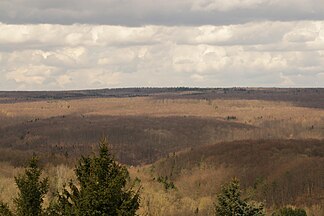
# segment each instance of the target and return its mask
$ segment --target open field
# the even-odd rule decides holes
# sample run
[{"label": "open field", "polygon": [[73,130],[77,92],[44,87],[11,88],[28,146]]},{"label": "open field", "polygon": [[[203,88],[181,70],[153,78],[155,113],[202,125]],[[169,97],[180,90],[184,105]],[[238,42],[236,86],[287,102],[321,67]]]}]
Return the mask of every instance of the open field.
[{"label": "open field", "polygon": [[[13,183],[9,183],[35,151],[40,157],[48,175],[57,177],[54,184],[59,189],[72,175],[72,167],[79,156],[89,154],[97,150],[97,141],[102,136],[107,136],[117,160],[129,166],[132,176],[140,179],[143,186],[143,195],[141,213],[151,215],[192,215],[198,207],[200,216],[211,214],[215,196],[222,184],[234,176],[239,177],[247,194],[258,200],[265,200],[268,208],[289,204],[306,207],[316,215],[323,210],[324,186],[324,89],[201,89],[177,88],[173,89],[123,89],[59,92],[0,92],[0,199],[10,200],[15,192]],[[166,177],[175,184],[177,190],[165,190],[157,178]]]}]

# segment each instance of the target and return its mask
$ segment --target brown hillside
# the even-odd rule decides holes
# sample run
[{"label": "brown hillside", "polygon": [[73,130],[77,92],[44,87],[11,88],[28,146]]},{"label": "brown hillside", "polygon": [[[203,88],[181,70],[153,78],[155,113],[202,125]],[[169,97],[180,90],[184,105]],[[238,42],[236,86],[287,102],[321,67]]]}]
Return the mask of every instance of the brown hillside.
[{"label": "brown hillside", "polygon": [[[219,190],[219,186],[233,176],[237,176],[241,181],[243,187],[250,190],[253,195],[260,200],[266,200],[267,205],[275,205],[309,203],[323,203],[324,193],[324,140],[266,140],[250,141],[238,141],[197,147],[185,152],[179,153],[159,162],[154,165],[157,176],[167,176],[172,179],[175,183],[179,187],[185,190],[198,190],[199,196],[204,196],[204,193],[215,193]],[[213,175],[216,178],[208,178]]]}]

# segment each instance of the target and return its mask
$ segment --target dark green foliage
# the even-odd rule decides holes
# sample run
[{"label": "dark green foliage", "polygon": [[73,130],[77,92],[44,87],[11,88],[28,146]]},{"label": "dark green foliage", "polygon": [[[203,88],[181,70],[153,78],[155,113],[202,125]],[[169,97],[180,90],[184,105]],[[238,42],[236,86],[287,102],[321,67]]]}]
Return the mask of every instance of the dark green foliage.
[{"label": "dark green foliage", "polygon": [[69,189],[64,189],[63,193],[59,195],[58,206],[54,207],[57,211],[57,215],[76,215],[80,216],[97,215],[103,216],[114,215],[127,216],[136,215],[136,211],[139,207],[139,194],[133,191],[132,188],[127,189],[127,182],[129,179],[129,173],[125,167],[115,162],[108,149],[107,144],[107,140],[103,139],[100,143],[100,151],[99,156],[87,157],[82,157],[76,167],[75,171],[78,183],[77,187],[73,182],[69,182]]},{"label": "dark green foliage", "polygon": [[45,195],[48,191],[49,186],[47,177],[40,181],[40,177],[43,171],[37,166],[38,159],[34,156],[30,161],[28,166],[26,169],[24,174],[17,177],[15,177],[16,184],[19,190],[18,197],[14,201],[16,208],[16,212],[18,216],[36,216],[41,215],[42,211],[42,207],[43,199]]},{"label": "dark green foliage", "polygon": [[10,210],[8,205],[0,201],[0,215],[3,216],[11,216],[13,215]]},{"label": "dark green foliage", "polygon": [[0,202],[0,216],[12,216],[14,215],[19,216],[39,216],[43,215],[42,205],[44,197],[48,191],[49,186],[47,177],[41,180],[40,181],[40,177],[43,171],[38,167],[37,163],[38,161],[37,157],[33,156],[25,170],[25,173],[14,178],[19,191],[17,198],[14,199],[14,203],[16,208],[15,214],[11,212],[7,204]]},{"label": "dark green foliage", "polygon": [[272,216],[307,216],[306,211],[303,209],[298,208],[294,209],[290,207],[285,207],[272,214]]},{"label": "dark green foliage", "polygon": [[217,202],[215,205],[215,212],[217,216],[260,216],[265,215],[264,210],[263,204],[261,203],[250,202],[246,200],[241,199],[241,192],[239,182],[235,177],[231,182],[226,185],[222,187],[221,192],[217,197]]},{"label": "dark green foliage", "polygon": [[158,182],[163,184],[165,190],[172,189],[176,189],[176,188],[173,182],[169,180],[168,176],[163,177],[159,176],[157,180]]}]

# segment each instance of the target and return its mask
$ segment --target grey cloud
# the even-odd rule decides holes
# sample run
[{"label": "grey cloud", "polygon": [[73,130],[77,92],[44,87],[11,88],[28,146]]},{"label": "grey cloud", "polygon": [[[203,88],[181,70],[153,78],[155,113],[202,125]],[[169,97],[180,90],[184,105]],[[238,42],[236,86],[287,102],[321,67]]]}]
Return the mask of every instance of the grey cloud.
[{"label": "grey cloud", "polygon": [[13,0],[4,0],[0,2],[0,21],[6,23],[18,24],[37,23],[64,24],[82,23],[132,26],[153,25],[218,25],[244,23],[254,21],[262,21],[266,20],[277,21],[310,20],[324,20],[324,4],[322,0],[287,0],[283,1],[275,0],[247,0],[243,1],[231,0],[224,1],[216,0],[179,0],[167,1],[145,0],[72,0],[68,1],[64,0],[31,0],[27,1]]}]

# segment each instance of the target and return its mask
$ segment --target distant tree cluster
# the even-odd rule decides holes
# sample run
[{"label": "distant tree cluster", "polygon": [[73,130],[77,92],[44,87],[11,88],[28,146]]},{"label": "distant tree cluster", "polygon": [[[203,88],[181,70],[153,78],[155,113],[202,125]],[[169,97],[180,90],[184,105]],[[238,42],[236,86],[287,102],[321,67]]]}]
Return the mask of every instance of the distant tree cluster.
[{"label": "distant tree cluster", "polygon": [[303,209],[297,208],[293,209],[292,207],[285,207],[281,209],[280,209],[271,215],[274,216],[307,216],[306,211]]}]

